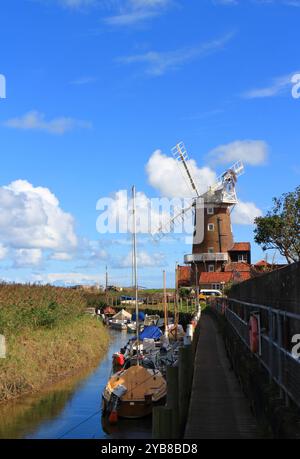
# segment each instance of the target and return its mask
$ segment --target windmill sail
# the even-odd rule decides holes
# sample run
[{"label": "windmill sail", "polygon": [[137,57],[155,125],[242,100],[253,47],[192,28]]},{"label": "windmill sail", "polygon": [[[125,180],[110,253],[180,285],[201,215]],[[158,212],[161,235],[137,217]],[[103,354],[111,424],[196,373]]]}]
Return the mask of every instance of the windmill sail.
[{"label": "windmill sail", "polygon": [[179,142],[176,146],[172,148],[172,152],[175,159],[178,163],[183,176],[189,188],[191,189],[193,196],[198,197],[200,197],[200,192],[199,194],[198,188],[190,170],[188,163],[189,159],[187,151],[183,142]]}]

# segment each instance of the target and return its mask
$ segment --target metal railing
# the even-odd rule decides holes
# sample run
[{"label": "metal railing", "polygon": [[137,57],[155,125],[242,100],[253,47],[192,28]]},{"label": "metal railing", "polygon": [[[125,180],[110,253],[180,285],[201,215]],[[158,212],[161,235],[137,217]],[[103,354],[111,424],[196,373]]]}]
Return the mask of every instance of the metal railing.
[{"label": "metal railing", "polygon": [[246,346],[250,349],[250,335],[249,322],[252,315],[256,314],[260,321],[259,342],[259,352],[254,354],[268,372],[270,377],[278,386],[280,390],[281,396],[285,395],[287,402],[290,397],[300,408],[300,355],[298,356],[293,354],[293,344],[292,339],[294,335],[300,334],[300,315],[282,310],[230,298],[217,299],[211,304],[220,314],[224,315],[229,323]]}]

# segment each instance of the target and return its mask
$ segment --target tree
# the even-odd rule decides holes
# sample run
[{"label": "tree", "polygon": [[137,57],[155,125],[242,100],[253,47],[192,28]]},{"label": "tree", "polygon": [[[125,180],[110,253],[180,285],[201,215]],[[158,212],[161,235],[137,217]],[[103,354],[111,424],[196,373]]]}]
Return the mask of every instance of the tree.
[{"label": "tree", "polygon": [[300,260],[300,186],[298,186],[294,192],[284,194],[279,198],[273,198],[274,205],[272,210],[267,213],[265,217],[258,217],[255,221],[256,227],[255,232],[255,242],[260,245],[264,251],[272,249],[277,249],[281,255],[285,257],[288,263],[296,262]]}]

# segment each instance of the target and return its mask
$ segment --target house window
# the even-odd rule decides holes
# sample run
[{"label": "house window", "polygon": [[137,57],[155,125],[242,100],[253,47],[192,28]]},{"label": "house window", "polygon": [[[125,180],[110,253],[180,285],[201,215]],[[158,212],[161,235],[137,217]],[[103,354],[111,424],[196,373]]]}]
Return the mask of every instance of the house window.
[{"label": "house window", "polygon": [[212,284],[212,289],[215,290],[221,290],[221,284]]},{"label": "house window", "polygon": [[245,254],[242,254],[238,255],[238,261],[241,262],[247,262],[248,260],[247,255]]},{"label": "house window", "polygon": [[215,248],[212,247],[208,248],[208,252],[209,254],[213,254],[214,253],[214,249]]},{"label": "house window", "polygon": [[207,214],[210,215],[214,215],[214,208],[213,207],[209,207],[207,210]]},{"label": "house window", "polygon": [[214,224],[209,224],[208,227],[208,231],[213,232],[215,228]]},{"label": "house window", "polygon": [[215,266],[213,265],[209,265],[208,267],[208,271],[211,272],[215,272]]}]

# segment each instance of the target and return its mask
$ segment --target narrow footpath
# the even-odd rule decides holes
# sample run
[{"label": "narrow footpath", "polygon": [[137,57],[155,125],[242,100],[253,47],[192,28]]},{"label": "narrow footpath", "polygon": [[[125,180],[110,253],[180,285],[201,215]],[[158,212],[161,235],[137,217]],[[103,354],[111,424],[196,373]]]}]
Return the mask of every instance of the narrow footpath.
[{"label": "narrow footpath", "polygon": [[242,391],[234,373],[230,368],[230,363],[226,354],[223,340],[212,317],[204,314],[201,320],[201,329],[195,364],[195,372],[188,420],[185,435],[185,439],[253,439],[258,438],[256,421],[250,410],[249,404]]}]

